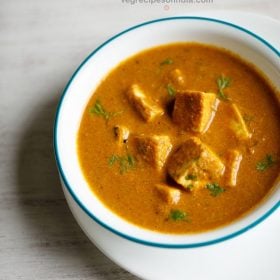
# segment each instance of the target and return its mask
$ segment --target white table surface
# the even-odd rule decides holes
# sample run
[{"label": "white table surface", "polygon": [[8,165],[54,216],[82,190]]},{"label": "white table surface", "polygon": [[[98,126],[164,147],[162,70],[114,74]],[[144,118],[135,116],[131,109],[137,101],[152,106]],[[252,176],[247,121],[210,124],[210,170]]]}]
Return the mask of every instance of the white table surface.
[{"label": "white table surface", "polygon": [[7,0],[0,0],[0,209],[0,279],[82,279],[105,280],[109,279],[128,280],[137,279],[110,261],[91,244],[76,223],[66,204],[59,182],[52,150],[52,125],[57,102],[65,85],[71,74],[79,64],[90,52],[107,38],[131,25],[150,19],[212,9],[224,9],[254,12],[279,19],[280,1],[248,0],[213,0],[213,4],[152,4],[136,4],[122,3],[122,0]]}]

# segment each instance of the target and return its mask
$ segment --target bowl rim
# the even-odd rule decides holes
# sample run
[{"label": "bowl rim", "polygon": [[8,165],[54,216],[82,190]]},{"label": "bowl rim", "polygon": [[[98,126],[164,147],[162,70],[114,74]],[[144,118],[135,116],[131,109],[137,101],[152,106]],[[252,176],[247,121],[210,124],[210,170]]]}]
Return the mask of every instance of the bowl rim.
[{"label": "bowl rim", "polygon": [[124,34],[134,30],[151,24],[165,21],[184,20],[193,20],[214,22],[223,25],[228,26],[243,32],[259,41],[273,52],[280,58],[280,50],[277,49],[262,37],[247,29],[233,23],[214,18],[195,16],[178,16],[174,17],[166,17],[148,21],[130,27],[113,36],[100,45],[86,57],[74,72],[65,87],[58,103],[54,121],[53,132],[53,139],[54,153],[57,166],[61,179],[67,190],[74,200],[85,213],[98,224],[104,228],[117,235],[131,241],[144,245],[161,248],[174,249],[194,248],[198,247],[207,246],[222,242],[238,236],[239,235],[251,229],[263,221],[273,213],[280,205],[280,201],[279,201],[260,217],[248,225],[241,229],[227,235],[211,240],[202,242],[185,244],[168,244],[156,242],[153,242],[137,238],[126,234],[115,229],[101,220],[92,213],[87,208],[77,196],[69,184],[61,164],[59,155],[57,139],[58,135],[58,122],[60,113],[64,98],[66,96],[68,89],[78,73],[85,64],[98,52],[105,46],[117,38]]}]

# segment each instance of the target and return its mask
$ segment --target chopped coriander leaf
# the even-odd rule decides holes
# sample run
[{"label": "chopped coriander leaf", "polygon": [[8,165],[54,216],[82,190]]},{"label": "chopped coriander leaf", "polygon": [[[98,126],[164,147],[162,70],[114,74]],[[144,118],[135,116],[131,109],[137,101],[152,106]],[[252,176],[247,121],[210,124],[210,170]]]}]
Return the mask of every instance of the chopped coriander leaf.
[{"label": "chopped coriander leaf", "polygon": [[106,120],[109,119],[109,114],[104,108],[100,102],[101,101],[97,100],[94,105],[90,110],[90,112],[97,115],[102,117],[106,119]]},{"label": "chopped coriander leaf", "polygon": [[168,94],[170,97],[174,97],[176,93],[176,91],[172,85],[170,84],[167,85],[167,90]]},{"label": "chopped coriander leaf", "polygon": [[229,97],[222,91],[218,91],[218,97],[220,100],[227,101],[229,100]]},{"label": "chopped coriander leaf", "polygon": [[120,158],[116,155],[112,155],[109,159],[108,162],[110,166],[111,166]]},{"label": "chopped coriander leaf", "polygon": [[231,99],[224,93],[224,89],[225,89],[230,86],[231,81],[229,77],[225,77],[224,75],[220,75],[222,76],[218,77],[217,81],[218,91],[217,96],[218,94],[218,98],[224,101],[227,101]]},{"label": "chopped coriander leaf", "polygon": [[120,173],[122,174],[126,172],[130,169],[134,167],[135,163],[135,162],[134,158],[130,155],[126,155],[128,156],[120,157],[120,162],[119,160],[120,166]]},{"label": "chopped coriander leaf", "polygon": [[230,78],[228,77],[224,77],[226,76],[222,75],[217,79],[217,83],[219,90],[223,90],[229,86],[231,82]]},{"label": "chopped coriander leaf", "polygon": [[135,164],[135,159],[132,155],[128,154],[127,157],[128,164],[131,166],[134,166]]},{"label": "chopped coriander leaf", "polygon": [[112,166],[116,163],[118,163],[119,166],[119,170],[122,175],[124,173],[135,167],[136,163],[136,161],[134,157],[130,154],[128,154],[123,156],[113,155],[111,156],[108,161],[109,165]]},{"label": "chopped coriander leaf", "polygon": [[189,175],[185,176],[185,179],[188,180],[197,180],[197,176],[192,174],[187,174]]},{"label": "chopped coriander leaf", "polygon": [[257,170],[262,172],[273,166],[273,165],[277,163],[277,161],[271,154],[267,154],[264,159],[263,159],[256,164],[256,168]]},{"label": "chopped coriander leaf", "polygon": [[94,105],[94,106],[90,108],[90,113],[91,113],[104,118],[105,120],[109,120],[110,118],[122,113],[123,112],[107,112],[99,100],[97,100]]},{"label": "chopped coriander leaf", "polygon": [[174,221],[181,221],[179,220],[187,221],[188,214],[186,212],[178,210],[171,210],[170,214],[169,215],[169,219],[172,219]]},{"label": "chopped coriander leaf", "polygon": [[168,65],[173,64],[173,60],[169,58],[168,58],[164,60],[160,63],[161,66],[166,65]]},{"label": "chopped coriander leaf", "polygon": [[188,189],[193,189],[194,187],[194,185],[192,184],[190,184],[188,185],[187,186]]},{"label": "chopped coriander leaf", "polygon": [[212,196],[216,197],[217,196],[225,191],[225,189],[221,187],[216,183],[208,183],[207,185],[206,183],[206,188],[210,191]]}]

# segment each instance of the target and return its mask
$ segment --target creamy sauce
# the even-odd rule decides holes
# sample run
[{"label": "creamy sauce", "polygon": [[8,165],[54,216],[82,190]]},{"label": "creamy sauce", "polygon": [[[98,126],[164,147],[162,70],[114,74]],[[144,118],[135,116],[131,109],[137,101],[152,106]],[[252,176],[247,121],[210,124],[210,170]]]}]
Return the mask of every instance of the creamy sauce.
[{"label": "creamy sauce", "polygon": [[[280,114],[279,105],[275,97],[276,93],[254,67],[228,51],[210,46],[193,43],[186,43],[158,47],[140,53],[126,60],[110,72],[101,83],[90,100],[83,115],[77,139],[80,163],[85,177],[93,191],[108,208],[130,222],[152,230],[174,233],[201,232],[229,223],[239,217],[260,202],[273,186],[279,173],[279,164],[275,163],[264,171],[258,171],[255,165],[271,153],[275,159],[280,159]],[[175,69],[180,69],[185,79],[184,89],[217,93],[217,78],[222,75],[230,77],[231,83],[224,91],[238,107],[252,136],[248,141],[240,141],[229,128],[228,102],[220,101],[216,114],[207,132],[198,137],[222,158],[230,148],[238,149],[242,154],[242,160],[238,174],[236,187],[225,187],[225,191],[217,197],[212,196],[207,188],[194,192],[185,191],[169,179],[164,168],[159,172],[138,157],[131,143],[120,145],[116,141],[113,129],[115,125],[124,125],[134,134],[144,134],[148,135],[161,134],[169,136],[173,145],[173,151],[183,141],[189,137],[189,133],[182,132],[173,122],[168,111],[173,99],[168,95],[167,86],[170,82],[170,72]],[[128,101],[125,92],[133,84],[138,84],[166,111],[164,115],[147,124]],[[171,184],[181,189],[181,198],[178,204],[174,206],[166,205],[159,196],[154,187],[159,182]],[[110,166],[109,161],[112,155],[125,155],[129,151],[138,159],[134,167],[121,174],[118,162]],[[118,112],[106,119],[89,111],[98,99],[107,112]],[[187,220],[177,221],[171,220],[168,214],[171,209],[178,209],[189,215]],[[169,58],[173,63],[161,63]]]}]

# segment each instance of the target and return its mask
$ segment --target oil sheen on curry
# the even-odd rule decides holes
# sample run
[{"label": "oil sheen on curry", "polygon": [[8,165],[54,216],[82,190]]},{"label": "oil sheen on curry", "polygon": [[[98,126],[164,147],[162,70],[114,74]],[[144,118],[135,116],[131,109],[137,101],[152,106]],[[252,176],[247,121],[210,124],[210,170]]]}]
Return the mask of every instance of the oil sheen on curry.
[{"label": "oil sheen on curry", "polygon": [[276,183],[279,172],[280,144],[280,110],[275,91],[254,67],[229,51],[212,46],[190,43],[179,43],[157,47],[144,51],[128,59],[113,69],[97,88],[84,111],[78,134],[78,152],[81,168],[92,190],[109,209],[130,222],[145,228],[162,232],[175,233],[185,233],[206,231],[226,224],[236,219],[257,205]]}]

